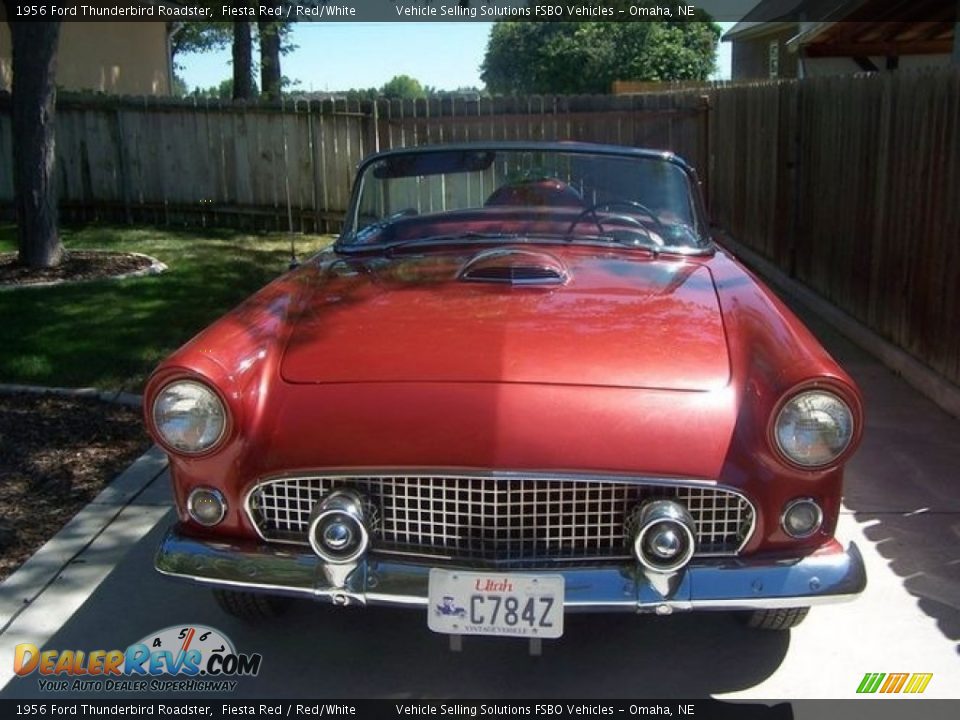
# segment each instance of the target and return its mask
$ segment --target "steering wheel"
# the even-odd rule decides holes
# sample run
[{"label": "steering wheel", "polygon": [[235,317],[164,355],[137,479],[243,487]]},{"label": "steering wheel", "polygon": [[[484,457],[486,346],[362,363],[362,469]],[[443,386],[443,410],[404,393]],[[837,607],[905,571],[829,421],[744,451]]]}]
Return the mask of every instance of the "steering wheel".
[{"label": "steering wheel", "polygon": [[[595,204],[583,210],[571,223],[567,230],[566,235],[571,235],[576,226],[591,216],[594,223],[602,233],[607,232],[597,211],[611,210],[618,207],[622,207],[637,211],[651,218],[656,226],[661,232],[665,231],[665,227],[654,212],[639,202],[627,200],[611,200]],[[636,227],[646,230],[645,225],[634,217],[628,215],[616,214],[616,220],[625,220]],[[658,244],[663,244],[661,239]]]}]

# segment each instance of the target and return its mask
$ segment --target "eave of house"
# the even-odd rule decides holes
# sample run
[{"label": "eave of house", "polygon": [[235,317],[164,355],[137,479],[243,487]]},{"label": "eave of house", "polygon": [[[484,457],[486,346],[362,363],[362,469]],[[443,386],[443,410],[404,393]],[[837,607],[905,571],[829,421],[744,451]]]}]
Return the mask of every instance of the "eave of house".
[{"label": "eave of house", "polygon": [[818,22],[790,22],[780,19],[768,23],[754,19],[762,16],[803,17],[805,2],[796,3],[790,11],[784,11],[790,0],[762,0],[746,17],[723,36],[724,41],[757,39],[780,34],[787,28],[796,28],[797,32],[785,45],[790,52],[801,52],[808,57],[864,57],[875,56],[898,57],[907,55],[948,54],[955,50],[955,37],[960,5],[960,0],[850,0],[838,3],[838,7]]},{"label": "eave of house", "polygon": [[874,56],[897,57],[911,55],[949,54],[954,47],[955,23],[952,18],[937,19],[932,15],[930,20],[907,22],[874,21],[822,23],[806,28],[787,43],[788,49],[795,52],[801,50],[808,57],[865,57]]},{"label": "eave of house", "polygon": [[778,34],[787,29],[796,28],[799,24],[795,22],[777,22],[741,21],[723,35],[721,40],[725,42],[730,42],[736,40],[746,40],[762,38]]}]

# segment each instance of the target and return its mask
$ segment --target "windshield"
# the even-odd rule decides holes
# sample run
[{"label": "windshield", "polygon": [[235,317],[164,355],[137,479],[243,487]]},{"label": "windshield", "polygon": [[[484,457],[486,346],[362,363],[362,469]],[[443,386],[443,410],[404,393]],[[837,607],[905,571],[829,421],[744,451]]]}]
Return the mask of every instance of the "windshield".
[{"label": "windshield", "polygon": [[392,153],[363,166],[340,246],[355,249],[448,241],[610,243],[667,251],[689,252],[703,250],[708,244],[690,177],[681,165],[667,156],[646,156],[553,149],[484,149],[468,148]]}]

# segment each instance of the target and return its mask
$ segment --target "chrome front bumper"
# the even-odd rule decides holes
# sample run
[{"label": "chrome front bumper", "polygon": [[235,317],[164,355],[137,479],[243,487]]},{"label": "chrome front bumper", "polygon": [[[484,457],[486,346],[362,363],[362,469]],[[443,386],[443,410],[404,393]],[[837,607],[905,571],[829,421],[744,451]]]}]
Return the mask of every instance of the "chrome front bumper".
[{"label": "chrome front bumper", "polygon": [[[565,577],[565,607],[567,611],[611,611],[668,613],[683,610],[732,610],[807,606],[852,599],[866,588],[865,568],[858,548],[852,542],[847,550],[823,551],[799,559],[721,558],[697,559],[671,578],[647,578],[636,563],[592,568],[561,567],[547,571]],[[306,548],[251,542],[226,542],[190,537],[174,525],[161,543],[155,562],[158,572],[221,588],[326,599],[338,604],[427,606],[430,565],[369,556],[360,562],[339,588],[331,583],[320,559]]]}]

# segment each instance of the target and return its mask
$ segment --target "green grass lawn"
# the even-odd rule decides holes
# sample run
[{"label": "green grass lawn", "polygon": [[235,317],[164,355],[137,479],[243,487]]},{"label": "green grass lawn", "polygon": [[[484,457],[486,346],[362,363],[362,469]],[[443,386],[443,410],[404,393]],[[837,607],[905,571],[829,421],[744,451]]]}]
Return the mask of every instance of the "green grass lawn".
[{"label": "green grass lawn", "polygon": [[[233,306],[286,270],[289,260],[289,237],[284,235],[248,235],[226,230],[187,231],[145,228],[89,227],[77,230],[60,230],[66,249],[97,249],[140,252],[157,258],[170,267],[164,274],[139,278],[0,291],[0,382],[140,391],[145,378],[160,360]],[[302,259],[333,240],[329,236],[297,236],[297,252]],[[0,224],[0,252],[15,251],[15,227]]]}]

